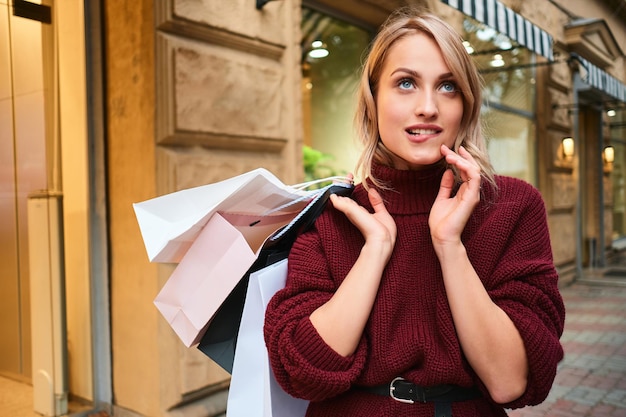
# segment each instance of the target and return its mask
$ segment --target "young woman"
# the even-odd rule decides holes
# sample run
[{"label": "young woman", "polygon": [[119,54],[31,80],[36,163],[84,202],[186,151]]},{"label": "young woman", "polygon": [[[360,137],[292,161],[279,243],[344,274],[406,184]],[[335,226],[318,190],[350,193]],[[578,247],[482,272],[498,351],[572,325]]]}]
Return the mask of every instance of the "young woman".
[{"label": "young woman", "polygon": [[436,16],[415,14],[406,8],[391,16],[374,41],[365,64],[358,97],[357,130],[365,148],[358,165],[363,182],[357,186],[351,198],[332,196],[332,205],[318,219],[314,227],[299,237],[290,253],[287,286],[273,297],[266,312],[265,337],[275,378],[290,395],[311,400],[306,416],[429,416],[506,416],[505,409],[540,403],[547,396],[563,353],[559,340],[564,325],[564,307],[557,286],[558,277],[553,262],[544,204],[538,191],[521,180],[495,175],[489,162],[480,126],[481,86],[479,75],[455,31]]}]

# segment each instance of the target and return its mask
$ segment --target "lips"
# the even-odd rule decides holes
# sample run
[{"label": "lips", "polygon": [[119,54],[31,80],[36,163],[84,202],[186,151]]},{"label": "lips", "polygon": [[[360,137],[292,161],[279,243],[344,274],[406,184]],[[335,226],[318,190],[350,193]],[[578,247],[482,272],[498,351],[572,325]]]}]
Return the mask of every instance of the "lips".
[{"label": "lips", "polygon": [[437,134],[441,132],[441,129],[430,128],[428,129],[407,129],[407,132],[412,135],[428,135]]}]

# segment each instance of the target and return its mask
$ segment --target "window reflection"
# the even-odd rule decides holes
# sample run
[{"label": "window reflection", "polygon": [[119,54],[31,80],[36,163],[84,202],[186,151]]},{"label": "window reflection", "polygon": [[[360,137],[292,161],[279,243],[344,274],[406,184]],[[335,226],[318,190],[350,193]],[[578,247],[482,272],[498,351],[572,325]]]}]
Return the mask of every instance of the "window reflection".
[{"label": "window reflection", "polygon": [[474,59],[484,80],[483,98],[485,102],[483,109],[483,118],[490,157],[498,173],[517,177],[532,183],[536,182],[535,130],[534,126],[535,110],[535,84],[534,71],[535,55],[527,49],[518,45],[508,37],[481,23],[469,18],[464,18],[463,23],[465,46]]},{"label": "window reflection", "polygon": [[325,163],[338,173],[353,172],[359,151],[353,139],[353,127],[352,123],[355,106],[355,95],[362,58],[371,39],[371,32],[343,21],[308,8],[303,8],[302,31],[302,69],[303,81],[302,85],[303,99],[304,144],[331,156]]}]

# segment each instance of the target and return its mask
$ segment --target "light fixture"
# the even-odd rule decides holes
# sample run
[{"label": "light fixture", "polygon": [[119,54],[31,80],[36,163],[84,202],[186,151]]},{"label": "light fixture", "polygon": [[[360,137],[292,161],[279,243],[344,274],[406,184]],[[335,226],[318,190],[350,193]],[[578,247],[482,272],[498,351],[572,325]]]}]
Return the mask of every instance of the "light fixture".
[{"label": "light fixture", "polygon": [[508,38],[504,37],[500,37],[496,39],[496,45],[502,50],[510,50],[512,47],[513,46]]},{"label": "light fixture", "polygon": [[610,164],[614,162],[614,157],[615,157],[614,153],[614,149],[613,146],[607,146],[606,148],[605,146],[603,153],[605,162],[609,163]]},{"label": "light fixture", "polygon": [[562,153],[564,157],[568,160],[572,158],[574,154],[574,139],[570,137],[566,137],[568,138],[563,138],[562,143]]},{"label": "light fixture", "polygon": [[490,66],[495,67],[501,67],[505,65],[502,55],[498,54],[495,54],[490,62]]},{"label": "light fixture", "polygon": [[490,27],[485,27],[481,28],[476,31],[476,36],[482,41],[488,41],[492,39],[496,34],[496,30]]},{"label": "light fixture", "polygon": [[326,44],[319,40],[316,40],[311,43],[311,48],[313,48],[309,51],[308,56],[315,59],[323,58],[329,55],[329,52],[327,48]]},{"label": "light fixture", "polygon": [[607,112],[607,116],[612,117],[614,117],[616,115],[616,111],[613,109],[609,109]]},{"label": "light fixture", "polygon": [[469,41],[463,41],[463,45],[465,48],[468,54],[472,55],[475,51],[473,47],[471,45]]}]

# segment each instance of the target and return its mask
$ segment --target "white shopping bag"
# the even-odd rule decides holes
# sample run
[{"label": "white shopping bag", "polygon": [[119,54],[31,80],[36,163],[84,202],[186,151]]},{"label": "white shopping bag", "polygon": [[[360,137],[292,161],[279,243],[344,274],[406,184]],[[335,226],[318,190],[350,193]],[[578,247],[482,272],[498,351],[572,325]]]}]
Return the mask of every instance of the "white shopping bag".
[{"label": "white shopping bag", "polygon": [[214,213],[221,212],[263,216],[269,213],[293,213],[292,218],[305,207],[310,199],[317,192],[286,185],[265,169],[260,168],[220,182],[178,191],[145,201],[133,204],[148,256],[151,262],[179,262]]},{"label": "white shopping bag", "polygon": [[297,399],[284,392],[276,381],[270,368],[268,355],[263,336],[263,327],[266,307],[271,297],[279,290],[284,287],[287,274],[287,259],[278,262],[251,274],[248,286],[239,332],[227,405],[227,417],[303,417],[309,404],[307,400]]},{"label": "white shopping bag", "polygon": [[291,227],[311,202],[325,194],[332,186],[311,190],[307,189],[312,183],[287,186],[267,170],[260,168],[217,183],[175,192],[133,205],[149,259],[154,262],[169,262],[179,264],[153,302],[186,346],[190,347],[199,343],[216,312],[257,258],[266,241],[296,227]]}]

